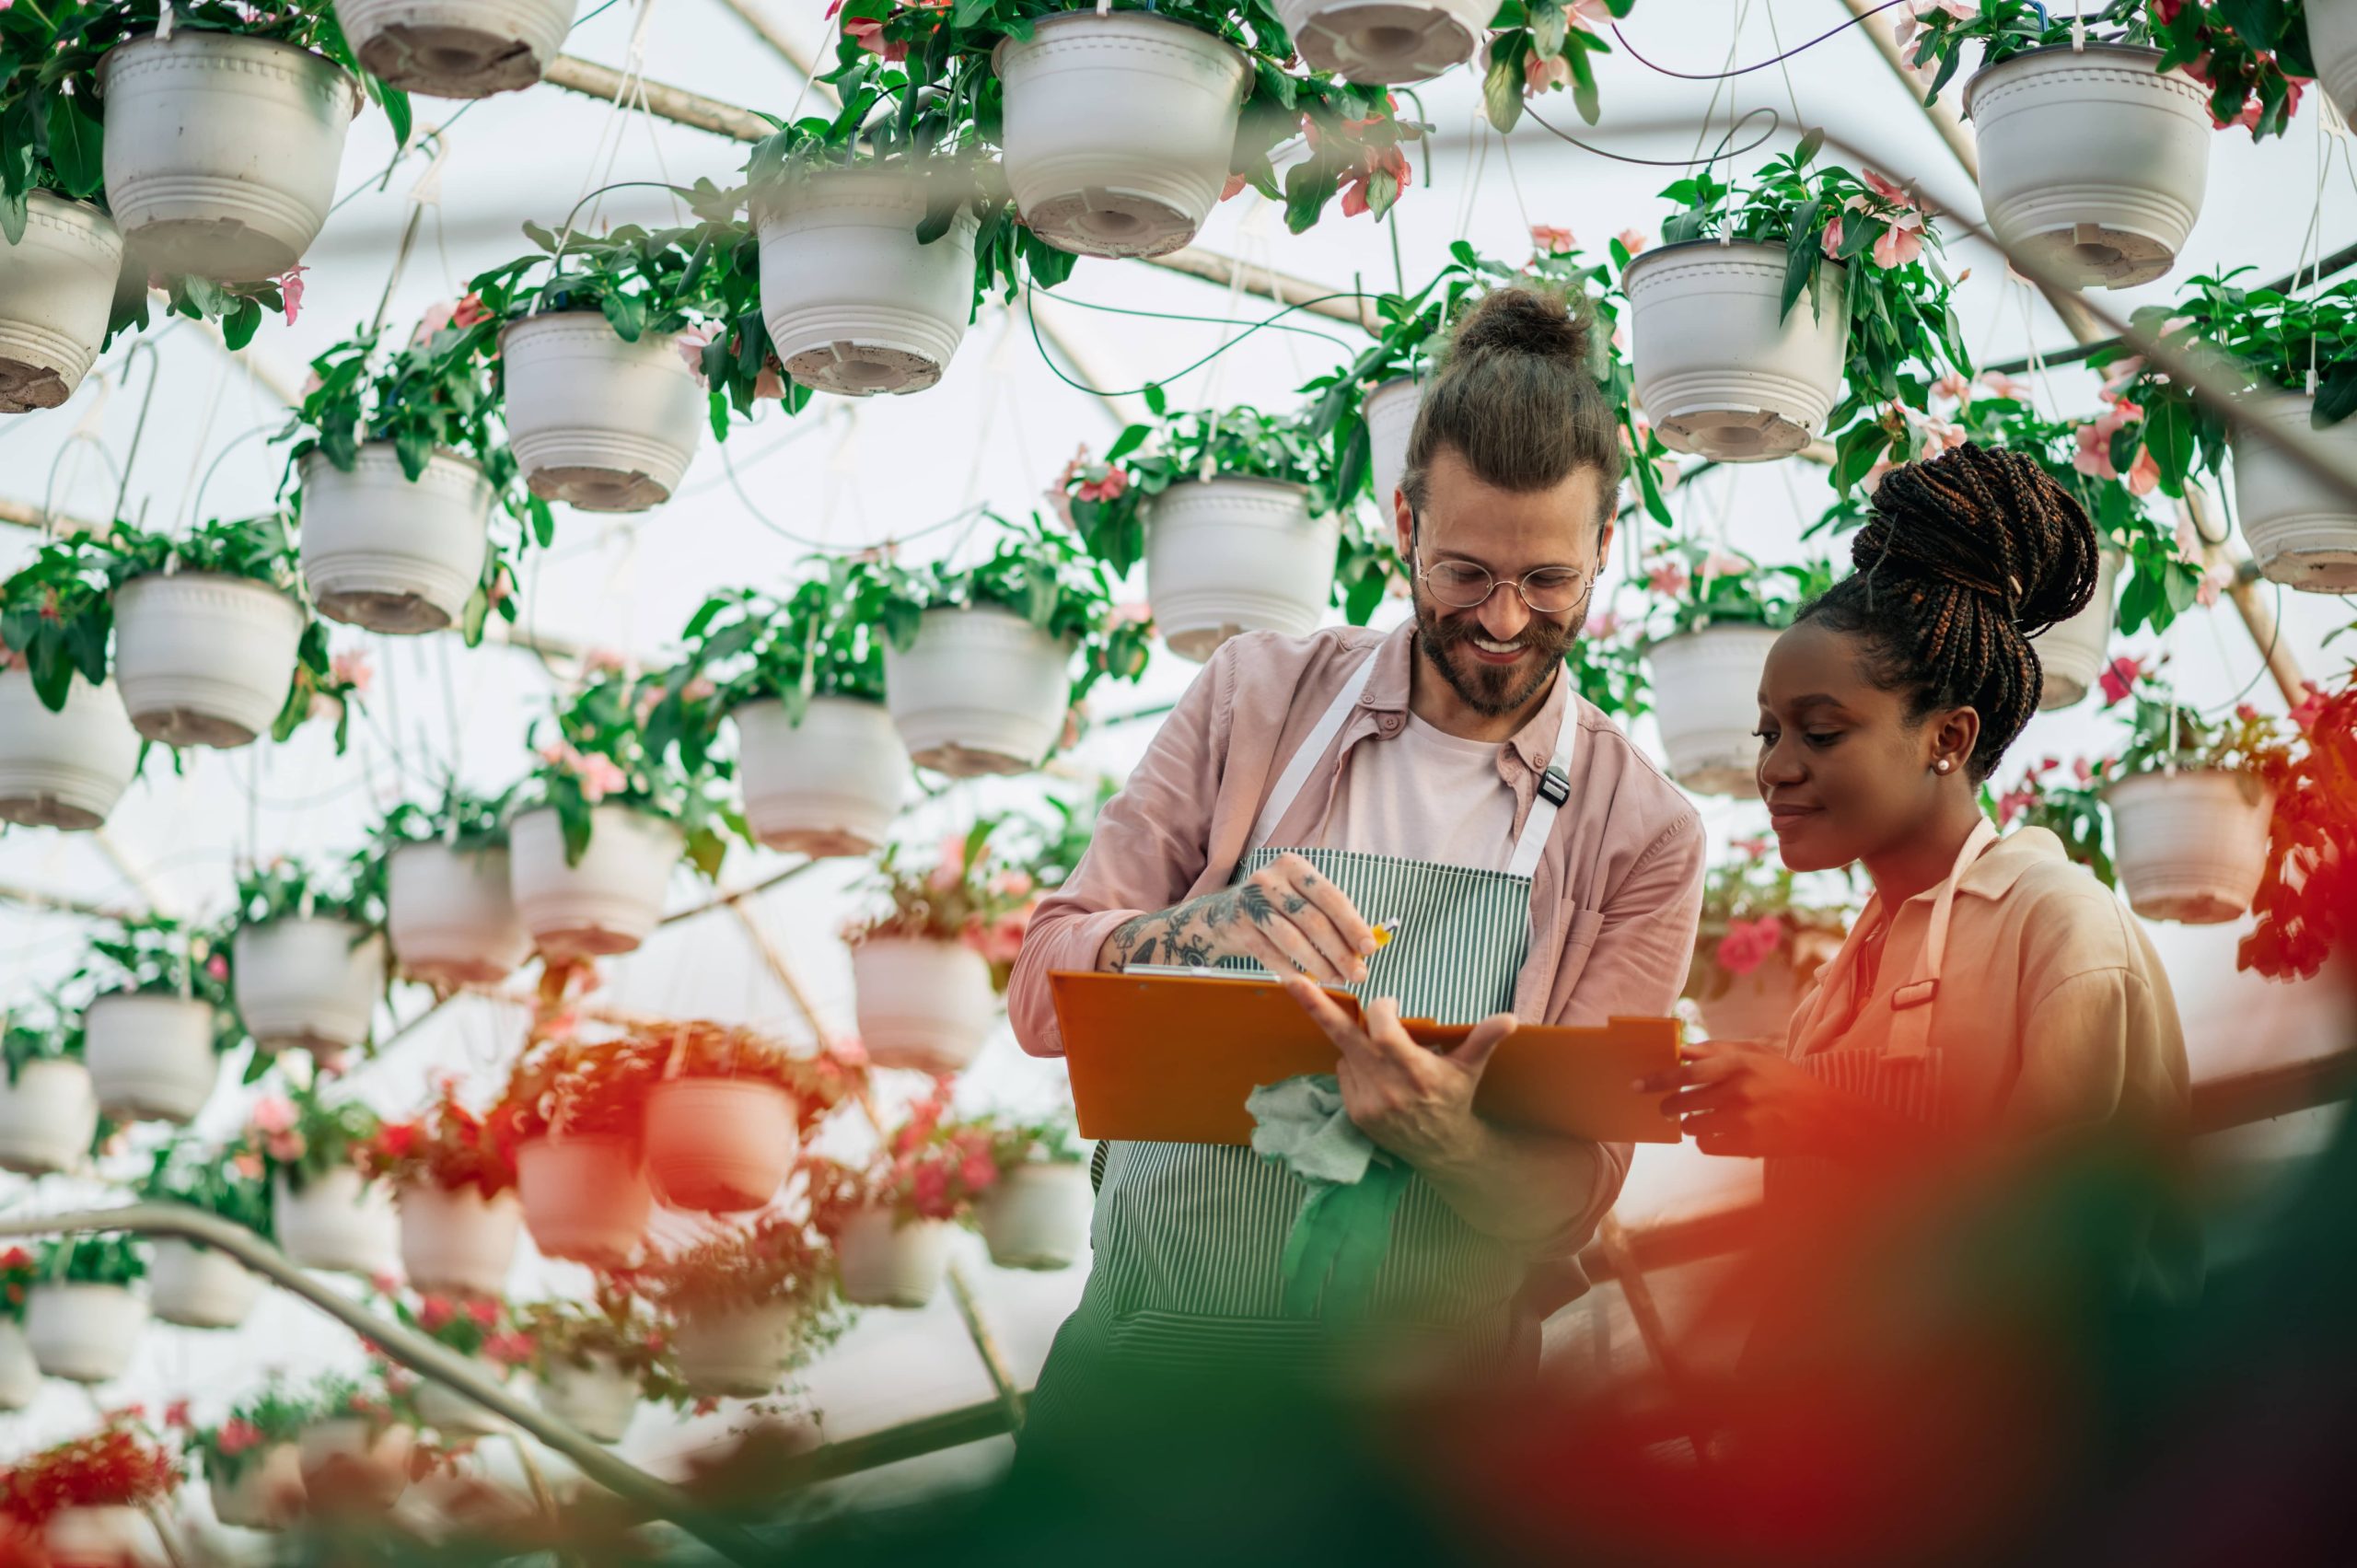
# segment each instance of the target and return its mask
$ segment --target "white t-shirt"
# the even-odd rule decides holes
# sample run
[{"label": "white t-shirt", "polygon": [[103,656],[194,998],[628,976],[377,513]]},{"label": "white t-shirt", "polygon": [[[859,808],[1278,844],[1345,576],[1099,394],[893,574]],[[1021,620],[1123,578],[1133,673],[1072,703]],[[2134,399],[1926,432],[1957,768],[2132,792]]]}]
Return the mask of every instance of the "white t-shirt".
[{"label": "white t-shirt", "polygon": [[1488,870],[1504,870],[1512,859],[1516,797],[1499,770],[1500,743],[1453,737],[1410,713],[1401,732],[1389,739],[1365,739],[1353,749],[1321,838],[1320,847]]}]

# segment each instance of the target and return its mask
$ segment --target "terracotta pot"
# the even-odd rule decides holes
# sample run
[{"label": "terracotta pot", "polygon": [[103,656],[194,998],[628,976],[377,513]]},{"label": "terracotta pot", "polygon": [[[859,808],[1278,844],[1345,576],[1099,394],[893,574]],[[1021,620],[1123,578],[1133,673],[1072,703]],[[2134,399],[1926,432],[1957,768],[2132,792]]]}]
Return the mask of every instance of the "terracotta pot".
[{"label": "terracotta pot", "polygon": [[674,1209],[734,1214],[763,1207],[773,1199],[793,1165],[798,1143],[795,1101],[779,1084],[758,1079],[687,1076],[657,1083],[646,1101],[644,1151],[647,1177],[661,1201]]},{"label": "terracotta pot", "polygon": [[637,1139],[600,1135],[566,1136],[527,1141],[517,1150],[518,1191],[526,1226],[542,1255],[608,1268],[624,1266],[636,1260],[652,1211],[652,1197]]},{"label": "terracotta pot", "polygon": [[900,1221],[891,1211],[873,1208],[851,1217],[835,1243],[843,1299],[854,1305],[914,1309],[927,1305],[938,1289],[947,1265],[950,1227],[946,1222],[928,1220]]},{"label": "terracotta pot", "polygon": [[513,1191],[504,1191],[488,1201],[472,1185],[453,1191],[429,1185],[405,1184],[396,1191],[402,1268],[412,1286],[420,1293],[496,1298],[505,1295],[522,1223],[521,1205]]}]

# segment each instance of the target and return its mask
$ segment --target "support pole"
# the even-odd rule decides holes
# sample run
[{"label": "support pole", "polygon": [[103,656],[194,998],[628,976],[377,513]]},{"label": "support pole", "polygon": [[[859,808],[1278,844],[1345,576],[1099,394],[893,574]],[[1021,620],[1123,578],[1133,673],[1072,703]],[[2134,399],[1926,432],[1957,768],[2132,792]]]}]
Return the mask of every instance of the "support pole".
[{"label": "support pole", "polygon": [[967,1331],[991,1382],[1010,1432],[1020,1432],[1025,1413],[1025,1401],[983,1318],[969,1281],[959,1264],[952,1262],[947,1271],[947,1283]]}]

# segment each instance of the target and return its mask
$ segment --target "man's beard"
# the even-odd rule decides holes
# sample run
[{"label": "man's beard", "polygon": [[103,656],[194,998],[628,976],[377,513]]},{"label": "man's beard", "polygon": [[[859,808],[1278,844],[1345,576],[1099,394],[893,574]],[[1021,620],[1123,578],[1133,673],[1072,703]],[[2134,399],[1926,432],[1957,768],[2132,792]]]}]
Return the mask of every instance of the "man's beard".
[{"label": "man's beard", "polygon": [[1487,636],[1470,611],[1444,617],[1418,586],[1414,595],[1418,646],[1462,702],[1475,712],[1491,717],[1515,712],[1541,691],[1561,663],[1575,636],[1576,616],[1563,625],[1535,613],[1514,643],[1535,650],[1538,656],[1527,666],[1494,667],[1458,657],[1458,647],[1477,635]]}]

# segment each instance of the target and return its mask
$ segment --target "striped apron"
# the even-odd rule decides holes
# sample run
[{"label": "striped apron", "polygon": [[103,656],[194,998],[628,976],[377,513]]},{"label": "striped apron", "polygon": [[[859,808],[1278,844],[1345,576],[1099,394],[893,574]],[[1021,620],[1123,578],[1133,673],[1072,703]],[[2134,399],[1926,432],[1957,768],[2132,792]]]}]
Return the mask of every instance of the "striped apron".
[{"label": "striped apron", "polygon": [[[1079,1306],[1060,1330],[1033,1397],[1027,1432],[1051,1428],[1081,1378],[1130,1367],[1167,1372],[1198,1366],[1275,1366],[1294,1374],[1338,1365],[1351,1342],[1317,1321],[1284,1316],[1281,1308],[1280,1256],[1309,1186],[1243,1146],[1109,1141],[1098,1145],[1091,1169],[1097,1200],[1092,1222],[1093,1268]],[[1511,1007],[1532,935],[1531,879],[1568,785],[1567,763],[1578,725],[1567,710],[1560,741],[1505,872],[1321,848],[1291,849],[1335,884],[1367,919],[1398,922],[1395,938],[1371,957],[1360,994],[1396,998],[1401,1015],[1464,1024]],[[1422,1175],[1411,1175],[1366,1316],[1387,1347],[1427,1347],[1443,1365],[1472,1372],[1506,1366],[1516,1346],[1515,1303],[1529,1258],[1469,1225]],[[1355,706],[1373,671],[1370,656],[1311,732],[1271,792],[1231,881],[1246,877],[1288,851],[1266,842]],[[1248,959],[1223,966],[1255,970]]]}]

